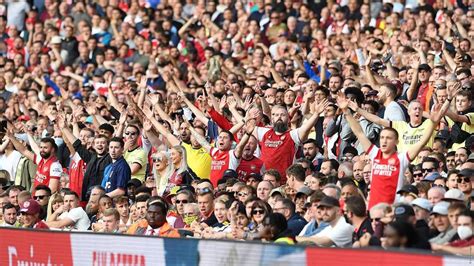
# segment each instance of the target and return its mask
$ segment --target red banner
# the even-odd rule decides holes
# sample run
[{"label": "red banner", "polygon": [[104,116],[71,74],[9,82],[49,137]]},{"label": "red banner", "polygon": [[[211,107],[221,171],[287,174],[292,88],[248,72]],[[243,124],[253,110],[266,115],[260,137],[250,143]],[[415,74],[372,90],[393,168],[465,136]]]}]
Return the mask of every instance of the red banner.
[{"label": "red banner", "polygon": [[353,266],[381,265],[399,265],[424,266],[428,265],[431,266],[443,266],[443,257],[426,254],[406,253],[392,252],[377,250],[346,249],[344,250],[338,249],[316,248],[309,248],[306,250],[307,260],[307,265],[321,265],[344,266],[350,265]]},{"label": "red banner", "polygon": [[9,230],[1,230],[0,243],[0,265],[61,265],[66,266],[73,265],[72,259],[71,248],[70,234],[64,233],[57,233],[45,231],[10,230]]}]

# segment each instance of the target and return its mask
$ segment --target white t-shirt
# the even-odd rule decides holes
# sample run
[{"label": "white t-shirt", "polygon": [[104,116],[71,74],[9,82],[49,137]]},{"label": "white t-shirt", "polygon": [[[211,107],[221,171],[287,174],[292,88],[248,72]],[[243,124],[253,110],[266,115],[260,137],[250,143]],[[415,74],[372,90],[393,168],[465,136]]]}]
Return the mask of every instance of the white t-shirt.
[{"label": "white t-shirt", "polygon": [[406,118],[404,113],[401,107],[394,101],[392,101],[386,108],[385,110],[383,119],[393,121],[406,121]]},{"label": "white t-shirt", "polygon": [[10,181],[15,181],[17,167],[19,162],[21,158],[21,153],[19,153],[19,152],[15,150],[8,155],[4,154],[0,155],[0,170],[6,170],[10,175]]},{"label": "white t-shirt", "polygon": [[354,231],[354,227],[346,222],[343,216],[341,216],[335,226],[333,227],[330,225],[324,228],[321,232],[316,235],[318,237],[328,237],[335,245],[335,247],[350,247],[352,244],[352,235]]},{"label": "white t-shirt", "polygon": [[68,229],[73,230],[82,231],[86,231],[89,229],[90,225],[90,221],[86,213],[81,207],[77,207],[77,208],[72,209],[68,212],[60,215],[59,219],[67,218],[71,219],[74,223],[74,225],[69,226]]}]

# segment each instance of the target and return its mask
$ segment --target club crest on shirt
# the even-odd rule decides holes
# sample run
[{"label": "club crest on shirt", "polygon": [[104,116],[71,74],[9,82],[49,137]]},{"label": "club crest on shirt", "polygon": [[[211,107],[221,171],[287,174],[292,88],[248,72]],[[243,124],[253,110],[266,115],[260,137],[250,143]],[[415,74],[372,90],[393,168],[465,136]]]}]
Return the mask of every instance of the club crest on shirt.
[{"label": "club crest on shirt", "polygon": [[388,160],[388,164],[392,165],[396,164],[396,160],[393,158],[391,158]]}]

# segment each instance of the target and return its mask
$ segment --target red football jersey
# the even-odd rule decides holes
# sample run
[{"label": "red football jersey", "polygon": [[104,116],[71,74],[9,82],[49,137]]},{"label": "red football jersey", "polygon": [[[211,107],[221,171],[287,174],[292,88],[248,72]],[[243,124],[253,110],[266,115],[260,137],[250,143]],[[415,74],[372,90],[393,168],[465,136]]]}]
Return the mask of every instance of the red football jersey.
[{"label": "red football jersey", "polygon": [[212,158],[211,167],[210,180],[214,187],[217,187],[219,181],[222,177],[225,171],[228,169],[236,170],[239,164],[239,160],[234,156],[234,150],[225,151],[221,151],[215,148],[211,148],[210,153]]},{"label": "red football jersey", "polygon": [[407,152],[402,153],[396,152],[387,158],[383,158],[383,154],[377,146],[373,145],[369,148],[368,153],[371,159],[372,163],[371,190],[370,189],[368,208],[369,209],[375,205],[382,202],[390,204],[393,204],[397,192],[403,186],[404,174],[410,162]]},{"label": "red football jersey", "polygon": [[294,163],[297,148],[300,144],[300,140],[298,134],[298,129],[288,131],[280,135],[275,132],[273,128],[269,128],[257,127],[257,135],[261,149],[261,153],[262,155],[260,159],[264,162],[265,169],[277,169],[282,177],[282,183],[286,183],[286,169]]}]

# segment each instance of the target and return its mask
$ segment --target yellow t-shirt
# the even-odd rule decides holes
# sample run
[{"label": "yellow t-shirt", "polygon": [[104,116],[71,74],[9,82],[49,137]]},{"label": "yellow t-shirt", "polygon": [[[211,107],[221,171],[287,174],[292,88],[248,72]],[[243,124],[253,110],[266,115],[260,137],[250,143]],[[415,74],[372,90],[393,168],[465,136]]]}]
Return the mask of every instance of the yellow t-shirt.
[{"label": "yellow t-shirt", "polygon": [[[433,123],[431,119],[427,119],[423,122],[417,127],[413,127],[408,123],[404,121],[392,121],[391,124],[392,128],[396,129],[399,135],[399,143],[397,147],[398,151],[402,151],[404,152],[409,150],[412,145],[420,141],[424,133]],[[436,132],[434,131],[431,137],[426,145],[430,147],[432,146],[433,142]]]},{"label": "yellow t-shirt", "polygon": [[204,148],[196,149],[192,148],[191,144],[181,143],[182,147],[186,150],[187,162],[188,165],[197,176],[202,179],[209,179],[211,170],[211,163],[212,159],[210,155]]},{"label": "yellow t-shirt", "polygon": [[[474,112],[469,113],[465,114],[469,120],[469,123],[462,123],[461,128],[463,130],[467,132],[468,133],[473,134],[474,132]],[[454,150],[456,150],[461,147],[465,147],[465,142],[461,143],[454,143],[451,149]],[[451,128],[454,124],[455,123],[451,118],[447,117],[447,120],[449,128]]]},{"label": "yellow t-shirt", "polygon": [[143,183],[145,180],[148,161],[147,155],[143,149],[139,147],[131,151],[125,151],[124,156],[125,159],[131,168],[133,163],[137,163],[141,165],[142,166],[140,170],[136,173],[131,176],[132,180],[134,178],[138,179]]}]

